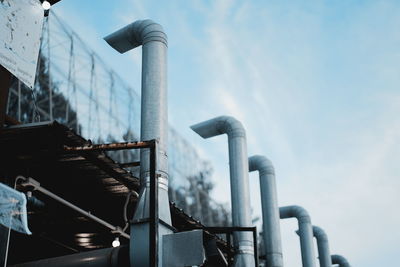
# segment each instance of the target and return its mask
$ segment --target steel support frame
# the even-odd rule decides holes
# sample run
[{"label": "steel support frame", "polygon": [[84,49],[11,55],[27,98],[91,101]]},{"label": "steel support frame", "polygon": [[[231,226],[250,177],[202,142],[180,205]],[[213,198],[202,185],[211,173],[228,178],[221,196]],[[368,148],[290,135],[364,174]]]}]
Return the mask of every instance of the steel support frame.
[{"label": "steel support frame", "polygon": [[[149,261],[152,266],[158,266],[159,258],[158,251],[159,233],[158,229],[160,223],[170,228],[175,231],[171,226],[159,219],[158,204],[158,192],[157,188],[158,182],[158,176],[156,175],[157,153],[157,147],[158,141],[154,139],[148,141],[130,142],[103,144],[98,144],[85,146],[75,147],[64,146],[63,151],[69,153],[86,153],[90,151],[106,151],[130,149],[150,149],[150,217],[146,219],[131,221],[132,224],[136,224],[149,223],[150,227],[149,232]],[[135,162],[136,167],[141,164]]]}]

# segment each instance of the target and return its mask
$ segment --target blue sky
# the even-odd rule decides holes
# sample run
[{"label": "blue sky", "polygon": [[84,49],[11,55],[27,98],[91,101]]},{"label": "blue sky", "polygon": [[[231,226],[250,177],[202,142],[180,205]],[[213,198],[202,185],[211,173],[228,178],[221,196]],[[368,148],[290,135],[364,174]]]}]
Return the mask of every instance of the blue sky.
[{"label": "blue sky", "polygon": [[[215,168],[214,178],[216,185],[214,198],[229,205],[230,200],[227,146],[226,137],[222,136],[206,140],[200,138],[189,129],[190,125],[220,115],[231,115],[241,120],[247,130],[249,155],[261,154],[270,158],[275,164],[280,205],[302,205],[311,213],[313,223],[325,229],[329,237],[332,253],[342,254],[355,266],[396,266],[400,243],[400,216],[397,212],[400,188],[400,127],[399,123],[400,105],[400,1],[207,1],[194,0],[146,1],[130,0],[108,1],[102,0],[92,1],[64,0],[53,8],[128,82],[140,89],[140,49],[120,56],[106,45],[102,37],[137,19],[150,18],[163,25],[169,37],[169,109],[170,123],[197,148],[203,157],[212,161]],[[295,220],[284,220],[281,225],[286,266],[301,266],[298,238],[293,232],[297,229]],[[251,174],[250,179],[254,216],[261,214],[257,174]]]}]

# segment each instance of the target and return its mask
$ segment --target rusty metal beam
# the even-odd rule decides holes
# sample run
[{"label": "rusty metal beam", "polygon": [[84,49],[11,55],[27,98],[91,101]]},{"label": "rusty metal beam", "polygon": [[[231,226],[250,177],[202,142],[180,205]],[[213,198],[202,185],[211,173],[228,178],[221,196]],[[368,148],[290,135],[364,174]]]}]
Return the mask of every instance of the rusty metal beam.
[{"label": "rusty metal beam", "polygon": [[133,142],[115,143],[103,144],[99,144],[84,146],[72,147],[68,146],[64,146],[64,151],[67,152],[71,152],[75,153],[79,152],[98,151],[109,151],[116,150],[133,149],[148,148],[152,145],[152,141],[139,141],[137,142]]}]

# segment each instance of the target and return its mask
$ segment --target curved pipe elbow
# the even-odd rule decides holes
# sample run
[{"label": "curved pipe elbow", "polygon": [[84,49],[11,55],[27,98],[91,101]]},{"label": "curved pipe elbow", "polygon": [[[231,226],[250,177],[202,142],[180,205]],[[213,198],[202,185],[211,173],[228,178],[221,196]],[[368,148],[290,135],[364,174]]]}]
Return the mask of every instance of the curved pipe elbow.
[{"label": "curved pipe elbow", "polygon": [[124,27],[105,37],[104,40],[112,47],[120,53],[124,53],[139,46],[151,41],[156,41],[164,43],[167,47],[167,36],[163,29],[161,25],[151,20],[147,19],[148,20],[139,20],[132,23]]},{"label": "curved pipe elbow", "polygon": [[244,127],[243,127],[242,123],[233,117],[229,116],[220,116],[194,125],[193,124],[190,128],[195,132],[205,139],[208,138],[224,134],[227,134],[230,138],[235,137],[244,137],[246,136]]},{"label": "curved pipe elbow", "polygon": [[313,233],[314,237],[320,241],[324,241],[328,242],[328,238],[327,235],[323,229],[317,226],[313,226]]},{"label": "curved pipe elbow", "polygon": [[280,217],[282,219],[283,219],[295,217],[300,222],[305,222],[310,223],[311,221],[310,215],[309,214],[304,208],[300,206],[293,205],[291,206],[279,207]]},{"label": "curved pipe elbow", "polygon": [[275,174],[275,171],[272,163],[269,159],[264,156],[259,155],[256,155],[249,157],[249,172],[258,171],[260,172],[260,175],[268,174],[273,175]]},{"label": "curved pipe elbow", "polygon": [[342,257],[344,256],[338,255],[332,255],[331,258],[332,260],[332,264],[337,264],[341,267],[350,267],[350,265],[346,258]]}]

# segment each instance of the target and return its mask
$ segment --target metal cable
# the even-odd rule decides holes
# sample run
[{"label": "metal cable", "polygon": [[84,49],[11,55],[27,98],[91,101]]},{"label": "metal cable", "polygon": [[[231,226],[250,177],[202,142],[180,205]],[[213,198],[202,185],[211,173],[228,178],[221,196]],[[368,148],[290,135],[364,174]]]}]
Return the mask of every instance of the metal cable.
[{"label": "metal cable", "polygon": [[134,191],[130,191],[127,195],[123,210],[123,217],[125,224],[124,229],[123,227],[122,231],[125,232],[129,225],[129,221],[127,217],[127,210],[130,198],[132,194],[135,194],[136,197],[138,197],[138,194],[135,192]]}]

